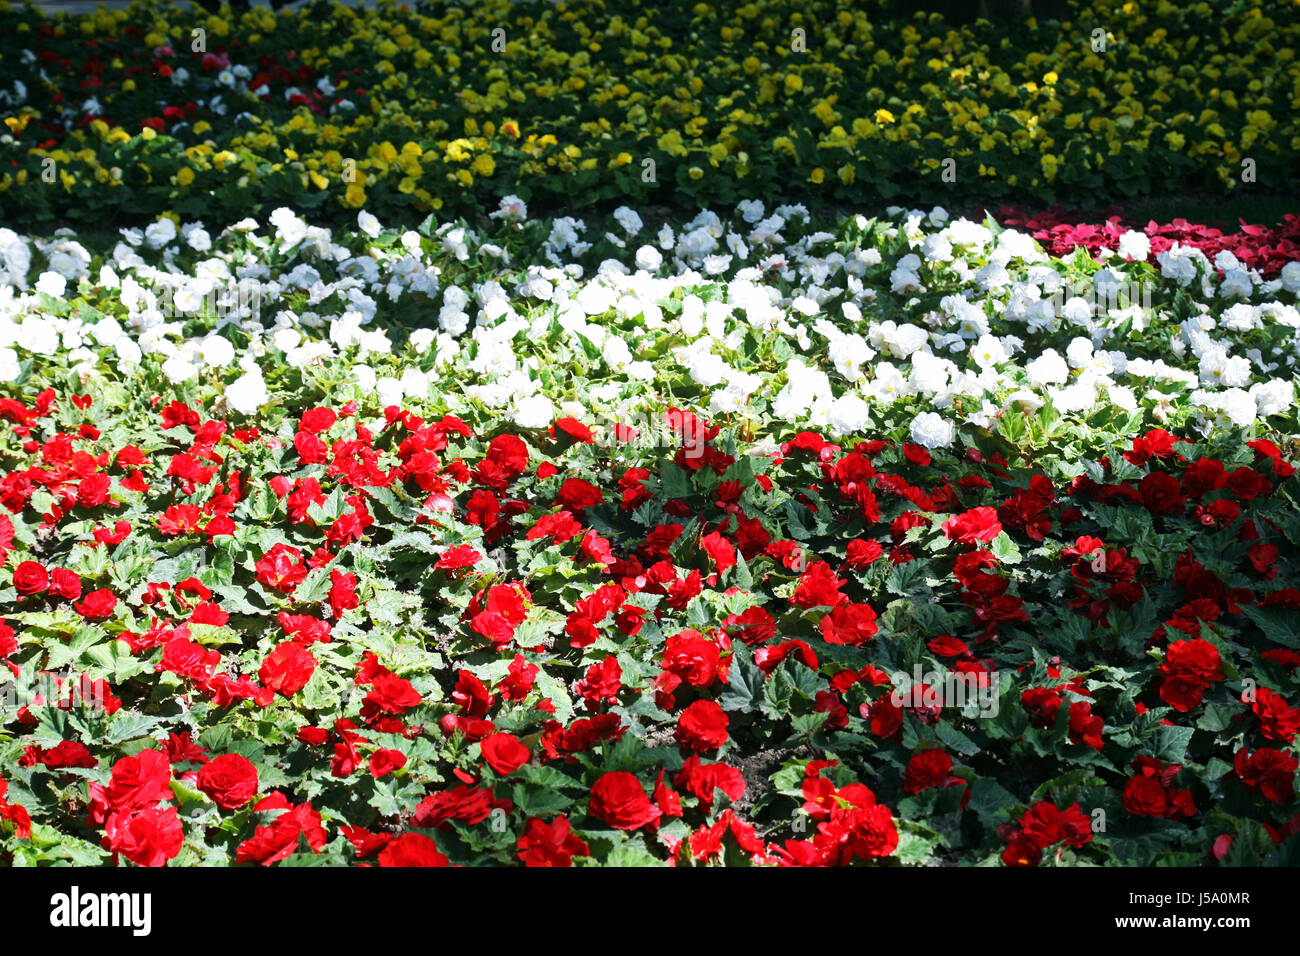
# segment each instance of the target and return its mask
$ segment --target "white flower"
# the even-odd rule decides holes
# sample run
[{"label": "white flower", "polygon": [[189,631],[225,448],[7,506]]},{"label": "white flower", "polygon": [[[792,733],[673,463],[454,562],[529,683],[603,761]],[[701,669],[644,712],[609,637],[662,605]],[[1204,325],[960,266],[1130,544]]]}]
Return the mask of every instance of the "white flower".
[{"label": "white flower", "polygon": [[980,368],[985,369],[992,368],[1007,361],[1009,357],[999,338],[986,334],[981,336],[972,348],[970,354]]},{"label": "white flower", "polygon": [[935,412],[924,412],[917,415],[911,425],[910,433],[913,442],[927,449],[936,449],[951,445],[955,437],[955,426]]},{"label": "white flower", "polygon": [[391,376],[384,376],[377,379],[374,385],[381,406],[386,407],[394,405],[400,405],[404,396],[404,390],[400,380]]},{"label": "white flower", "polygon": [[27,315],[17,329],[16,344],[27,351],[44,355],[55,355],[59,348],[60,340],[58,332],[52,321],[38,315]]},{"label": "white flower", "polygon": [[1266,417],[1287,411],[1294,402],[1294,384],[1289,380],[1278,378],[1252,385],[1248,392],[1256,402],[1259,417]]},{"label": "white flower", "polygon": [[65,293],[67,282],[64,276],[52,271],[46,271],[41,274],[35,286],[36,290],[56,298],[61,298]]},{"label": "white flower", "polygon": [[1145,262],[1150,254],[1150,240],[1142,231],[1128,230],[1119,239],[1118,253],[1121,257],[1126,259]]},{"label": "white flower", "polygon": [[163,364],[162,371],[171,383],[176,383],[186,381],[197,376],[199,370],[185,354],[179,352],[172,356]]},{"label": "white flower", "polygon": [[653,272],[659,269],[663,261],[663,257],[659,251],[649,244],[639,247],[635,255],[635,263],[638,268],[649,272]]},{"label": "white flower", "polygon": [[145,230],[144,237],[146,242],[151,248],[158,249],[170,243],[177,235],[176,224],[170,219],[164,217],[149,225]]},{"label": "white flower", "polygon": [[533,395],[519,401],[515,406],[512,416],[513,422],[521,428],[530,429],[540,429],[549,426],[555,418],[554,406],[549,399],[541,395]]},{"label": "white flower", "polygon": [[613,217],[629,236],[634,236],[642,230],[644,224],[640,216],[633,210],[626,206],[620,206],[613,212]]},{"label": "white flower", "polygon": [[299,243],[307,234],[307,224],[287,207],[279,207],[270,214],[269,221],[276,227],[277,237],[280,241],[283,249]]},{"label": "white flower", "polygon": [[17,353],[13,348],[0,348],[0,382],[9,383],[14,381],[18,378],[21,371]]},{"label": "white flower", "polygon": [[245,415],[253,414],[269,401],[269,395],[260,369],[255,368],[246,372],[225,389],[226,402],[229,407]]},{"label": "white flower", "polygon": [[1054,350],[1048,349],[1037,358],[1027,364],[1025,370],[1031,383],[1038,386],[1064,383],[1069,378],[1069,368],[1064,359]]},{"label": "white flower", "polygon": [[847,393],[831,403],[827,412],[827,427],[837,436],[859,432],[865,427],[869,419],[869,407],[863,399],[853,393]]},{"label": "white flower", "polygon": [[202,341],[201,352],[202,360],[205,365],[216,367],[224,367],[232,363],[235,358],[235,350],[233,344],[227,339],[218,335],[210,335]]},{"label": "white flower", "polygon": [[381,232],[381,225],[378,218],[363,209],[358,211],[357,220],[358,228],[366,235],[372,238],[376,238]]},{"label": "white flower", "polygon": [[509,195],[501,198],[497,211],[490,214],[488,218],[496,218],[503,219],[508,222],[519,222],[527,218],[527,207],[525,202],[517,196]]},{"label": "white flower", "polygon": [[421,328],[412,332],[408,340],[409,346],[418,352],[422,353],[427,351],[437,336],[437,331],[427,328]]},{"label": "white flower", "polygon": [[1280,275],[1283,287],[1286,291],[1294,293],[1300,291],[1300,262],[1293,261],[1286,264],[1282,269]]}]

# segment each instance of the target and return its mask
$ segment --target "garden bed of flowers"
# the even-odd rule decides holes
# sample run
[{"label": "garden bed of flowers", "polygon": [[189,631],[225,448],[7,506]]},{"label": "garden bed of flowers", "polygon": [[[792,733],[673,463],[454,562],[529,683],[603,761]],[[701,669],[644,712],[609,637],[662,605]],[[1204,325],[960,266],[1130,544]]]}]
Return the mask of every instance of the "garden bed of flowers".
[{"label": "garden bed of flowers", "polygon": [[601,0],[487,0],[472,7],[441,3],[356,8],[318,3],[298,10],[207,13],[166,3],[57,19],[5,2],[6,27],[0,45],[0,198],[21,224],[139,219],[141,226],[166,211],[222,225],[287,204],[337,224],[363,207],[388,221],[433,212],[468,216],[510,194],[558,214],[590,203],[726,207],[745,197],[778,194],[789,201],[861,202],[865,197],[932,203],[936,196],[1045,202],[1095,195],[1114,200],[1170,187],[1229,191],[1250,183],[1281,193],[1296,178],[1300,133],[1294,107],[1300,10],[1294,3],[1173,4],[1095,0],[1071,4],[1068,19],[950,25],[937,15],[905,17],[874,4],[727,0],[670,11],[640,0],[610,5]]},{"label": "garden bed of flowers", "polygon": [[819,228],[802,206],[748,201],[651,228],[625,206],[600,230],[577,218],[540,219],[509,195],[470,223],[431,217],[411,230],[363,210],[342,230],[285,206],[219,230],[185,217],[160,218],[93,249],[70,230],[40,238],[0,229],[0,654],[10,674],[0,725],[0,859],[15,867],[54,863],[145,865],[838,865],[1289,864],[1297,861],[1296,737],[1300,730],[1300,502],[1294,372],[1300,348],[1300,262],[1264,275],[1241,257],[1124,230],[1096,253],[1053,254],[1016,228],[901,207]]}]

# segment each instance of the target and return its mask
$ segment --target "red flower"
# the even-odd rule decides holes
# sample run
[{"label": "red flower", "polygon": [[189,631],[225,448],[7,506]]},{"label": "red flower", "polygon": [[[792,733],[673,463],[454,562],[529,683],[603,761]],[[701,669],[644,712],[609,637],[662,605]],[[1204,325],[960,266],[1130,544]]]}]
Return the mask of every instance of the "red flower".
[{"label": "red flower", "polygon": [[372,775],[378,779],[405,766],[407,759],[405,754],[395,749],[384,748],[375,751],[371,756],[369,762],[369,768]]},{"label": "red flower", "polygon": [[295,641],[286,641],[275,647],[264,660],[259,669],[259,679],[264,686],[286,697],[291,697],[302,689],[314,674],[317,662],[314,656],[300,644]]},{"label": "red flower", "polygon": [[110,617],[116,608],[118,599],[114,593],[107,589],[99,589],[87,595],[82,601],[75,603],[74,607],[79,614],[88,619],[102,619]]},{"label": "red flower", "polygon": [[481,753],[485,762],[498,774],[505,776],[517,770],[531,759],[531,751],[515,737],[508,733],[496,733],[483,738],[480,742]]},{"label": "red flower", "polygon": [[198,773],[197,787],[211,798],[223,810],[235,810],[249,803],[258,793],[258,776],[256,768],[247,758],[237,754],[226,754],[217,757],[206,763]]},{"label": "red flower", "polygon": [[374,711],[397,715],[403,714],[407,710],[420,704],[423,698],[408,679],[386,672],[375,677],[372,686],[363,703],[363,713]]},{"label": "red flower", "polygon": [[711,700],[697,700],[686,707],[679,718],[675,738],[679,743],[689,751],[700,753],[718,749],[727,742],[729,718],[718,704]]},{"label": "red flower", "polygon": [[146,749],[135,755],[121,758],[114,764],[110,781],[104,791],[105,803],[109,809],[123,812],[156,806],[160,800],[171,799],[171,765],[166,755],[156,750]]},{"label": "red flower", "polygon": [[313,435],[318,435],[322,432],[326,431],[336,423],[337,415],[333,410],[325,407],[317,407],[304,412],[300,419],[300,430]]},{"label": "red flower", "polygon": [[449,867],[451,862],[437,849],[435,841],[424,834],[409,832],[400,835],[390,841],[378,855],[378,862],[381,867]]},{"label": "red flower", "polygon": [[13,574],[13,584],[20,595],[28,596],[45,590],[48,585],[48,575],[44,566],[34,561],[29,560],[20,563],[15,568]]},{"label": "red flower", "polygon": [[1129,780],[1123,792],[1123,804],[1130,813],[1141,816],[1164,817],[1168,809],[1168,795],[1165,787],[1155,778],[1144,776],[1137,776]]},{"label": "red flower", "polygon": [[1270,748],[1261,748],[1252,754],[1244,747],[1237,751],[1234,761],[1234,770],[1244,786],[1263,795],[1267,800],[1282,806],[1295,797],[1295,776],[1300,760],[1290,754]]},{"label": "red flower", "polygon": [[1291,707],[1283,697],[1266,687],[1259,687],[1250,707],[1259,719],[1261,733],[1268,739],[1290,744],[1300,730],[1300,709]]},{"label": "red flower", "polygon": [[1076,848],[1090,842],[1093,836],[1090,819],[1081,811],[1077,803],[1062,811],[1050,802],[1040,801],[1028,810],[1019,820],[1022,833],[1037,847],[1044,850],[1056,843],[1063,841]]},{"label": "red flower", "polygon": [[561,814],[548,824],[539,818],[531,818],[517,843],[517,856],[528,867],[571,867],[573,856],[590,856],[590,849],[587,843],[571,833],[569,820]]},{"label": "red flower", "polygon": [[945,785],[952,769],[952,758],[941,749],[931,749],[912,755],[904,772],[902,787],[904,793],[914,795],[926,789]]},{"label": "red flower", "polygon": [[328,599],[333,615],[336,620],[342,617],[344,611],[357,608],[360,604],[355,592],[358,580],[355,574],[332,569],[330,573],[331,583]]},{"label": "red flower", "polygon": [[146,807],[137,810],[111,814],[106,823],[104,846],[115,854],[120,854],[140,867],[160,867],[179,854],[184,840],[183,826],[175,808]]},{"label": "red flower", "polygon": [[662,814],[659,808],[652,802],[635,776],[625,771],[607,772],[592,786],[589,813],[615,829],[634,830],[649,825],[657,825]]},{"label": "red flower", "polygon": [[301,562],[302,552],[296,548],[282,543],[278,543],[255,563],[257,580],[265,586],[286,593],[292,593],[296,586],[307,576],[309,568]]},{"label": "red flower", "polygon": [[830,614],[822,618],[819,626],[824,640],[831,644],[859,646],[872,638],[878,631],[876,611],[866,604],[845,603],[835,608]]},{"label": "red flower", "polygon": [[949,539],[965,545],[990,542],[1002,532],[1002,526],[998,518],[997,510],[991,507],[981,506],[949,519],[942,524],[941,529]]},{"label": "red flower", "polygon": [[1181,514],[1185,506],[1185,502],[1178,480],[1166,473],[1156,472],[1146,475],[1139,483],[1138,488],[1142,502],[1151,512],[1158,514]]},{"label": "red flower", "polygon": [[1169,645],[1165,661],[1157,670],[1166,677],[1159,688],[1160,698],[1180,712],[1185,712],[1199,705],[1204,692],[1211,683],[1224,679],[1219,652],[1216,646],[1206,640],[1198,639],[1175,641]]}]

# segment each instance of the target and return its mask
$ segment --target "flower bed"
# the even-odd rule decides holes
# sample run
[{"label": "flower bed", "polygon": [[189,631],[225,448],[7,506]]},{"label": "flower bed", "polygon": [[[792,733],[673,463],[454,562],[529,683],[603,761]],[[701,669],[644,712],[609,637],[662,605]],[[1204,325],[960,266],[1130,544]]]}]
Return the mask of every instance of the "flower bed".
[{"label": "flower bed", "polygon": [[1054,258],[1019,231],[906,209],[816,232],[800,207],[751,204],[649,232],[632,209],[618,210],[604,235],[576,220],[536,221],[509,196],[486,233],[459,222],[395,231],[367,213],[345,234],[314,226],[287,208],[213,235],[199,224],[161,219],[109,249],[0,232],[0,447],[1,655],[26,695],[7,710],[0,750],[0,851],[10,863],[706,864],[1229,864],[1293,862],[1300,822],[1296,767],[1300,512],[1295,481],[1296,265],[1267,280],[1231,260],[1175,246],[1148,262],[1143,235],[1123,234],[1106,266],[1084,255]]},{"label": "flower bed", "polygon": [[1299,131],[1284,92],[1298,70],[1295,51],[1300,15],[1293,4],[1239,4],[1217,12],[1208,4],[1075,3],[1069,20],[947,27],[939,17],[889,21],[870,3],[848,12],[835,4],[771,2],[696,4],[684,17],[663,17],[659,5],[490,1],[470,11],[456,4],[371,8],[315,6],[300,12],[258,9],[225,18],[163,5],[49,21],[30,8],[6,13],[8,28],[0,44],[0,193],[19,227],[50,219],[97,224],[109,216],[150,219],[166,211],[223,224],[288,203],[338,219],[363,207],[387,220],[432,211],[467,215],[512,193],[556,211],[593,203],[663,203],[690,209],[762,194],[836,202],[951,195],[978,200],[1121,197],[1162,191],[1169,184],[1227,192],[1248,181],[1280,193],[1295,177]]}]

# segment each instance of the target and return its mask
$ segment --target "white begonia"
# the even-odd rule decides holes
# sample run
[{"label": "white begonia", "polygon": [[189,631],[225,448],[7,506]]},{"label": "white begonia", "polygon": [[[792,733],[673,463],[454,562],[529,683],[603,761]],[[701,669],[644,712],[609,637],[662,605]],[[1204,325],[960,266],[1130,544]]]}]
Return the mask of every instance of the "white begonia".
[{"label": "white begonia", "polygon": [[516,195],[509,195],[502,198],[499,202],[497,211],[489,214],[489,218],[503,219],[508,222],[520,222],[526,219],[528,214],[526,203]]},{"label": "white begonia", "polygon": [[637,267],[648,272],[656,272],[663,263],[663,255],[651,245],[643,245],[637,249],[634,260]]},{"label": "white begonia", "polygon": [[1138,408],[1137,398],[1132,390],[1125,386],[1112,385],[1107,388],[1106,396],[1111,403],[1127,413],[1135,413]]},{"label": "white begonia", "polygon": [[164,362],[161,370],[171,383],[180,383],[196,377],[198,373],[198,369],[188,356],[178,351]]},{"label": "white begonia", "polygon": [[1254,291],[1254,284],[1249,274],[1239,269],[1232,269],[1227,272],[1219,288],[1219,295],[1224,298],[1249,298]]},{"label": "white begonia", "polygon": [[358,210],[357,219],[357,224],[359,229],[366,235],[371,238],[377,238],[382,229],[380,222],[374,215],[364,210]]},{"label": "white begonia", "polygon": [[1000,339],[986,333],[980,337],[970,350],[970,355],[981,369],[990,369],[1007,361],[1009,356]]},{"label": "white begonia", "polygon": [[640,232],[644,225],[640,215],[628,206],[620,206],[613,212],[613,217],[629,236],[634,236]]},{"label": "white begonia", "polygon": [[67,279],[57,272],[47,271],[42,273],[35,285],[36,291],[58,298],[62,298],[66,292]]},{"label": "white begonia", "polygon": [[847,393],[832,401],[827,411],[827,426],[834,435],[838,436],[856,433],[864,429],[869,420],[869,406],[863,399],[853,393]]},{"label": "white begonia", "polygon": [[12,348],[4,347],[0,349],[0,382],[9,383],[16,381],[21,372],[21,368],[17,352]]},{"label": "white begonia", "polygon": [[424,398],[428,396],[430,384],[428,376],[418,368],[410,367],[404,369],[399,381],[400,381],[404,395],[409,398]]},{"label": "white begonia", "polygon": [[435,340],[438,334],[435,330],[427,328],[422,328],[414,331],[410,334],[408,341],[409,346],[417,352],[422,353],[427,352]]},{"label": "white begonia", "polygon": [[1293,293],[1300,292],[1300,262],[1294,261],[1288,263],[1282,267],[1280,274],[1280,279],[1285,290]]},{"label": "white begonia", "polygon": [[830,360],[840,375],[851,382],[857,382],[866,375],[860,367],[862,363],[871,361],[877,354],[859,334],[839,335],[831,340],[828,351]]},{"label": "white begonia", "polygon": [[1063,358],[1054,349],[1048,349],[1035,359],[1026,364],[1025,371],[1031,383],[1037,386],[1056,384],[1063,384],[1069,378],[1069,367]]},{"label": "white begonia", "polygon": [[305,221],[300,218],[290,209],[286,207],[279,207],[270,214],[269,222],[276,227],[276,235],[283,249],[295,245],[306,237],[308,227]]},{"label": "white begonia", "polygon": [[177,236],[177,229],[175,224],[171,219],[163,217],[148,226],[144,232],[144,239],[149,248],[158,249],[169,244]]},{"label": "white begonia", "polygon": [[517,401],[511,416],[512,421],[520,428],[531,429],[541,429],[550,425],[556,416],[553,404],[550,399],[542,395],[533,395]]},{"label": "white begonia", "polygon": [[201,357],[204,364],[211,367],[226,367],[235,361],[235,346],[227,339],[216,334],[207,336],[203,341],[201,348]]},{"label": "white begonia", "polygon": [[60,337],[57,329],[52,320],[40,315],[27,315],[19,325],[15,341],[18,346],[29,352],[44,355],[55,355],[60,346]]},{"label": "white begonia", "polygon": [[1149,256],[1151,247],[1150,240],[1143,231],[1128,230],[1120,238],[1118,246],[1118,253],[1120,257],[1125,259],[1145,262]]},{"label": "white begonia", "polygon": [[1277,378],[1253,384],[1248,391],[1256,403],[1258,414],[1260,418],[1283,413],[1290,409],[1294,401],[1294,384],[1290,379]]},{"label": "white begonia", "polygon": [[247,371],[225,389],[225,398],[227,406],[242,414],[252,415],[269,402],[269,396],[263,376],[259,368],[254,368]]},{"label": "white begonia", "polygon": [[372,367],[364,364],[357,364],[352,366],[350,370],[353,377],[362,392],[370,392],[374,391],[377,381],[376,373]]},{"label": "white begonia", "polygon": [[955,438],[955,428],[952,422],[933,412],[924,412],[917,415],[911,424],[910,435],[914,443],[930,450],[951,446]]},{"label": "white begonia", "polygon": [[401,404],[405,395],[401,381],[397,378],[392,376],[383,376],[376,379],[373,386],[381,406],[386,407]]},{"label": "white begonia", "polygon": [[1066,350],[1066,358],[1070,368],[1079,369],[1091,364],[1093,359],[1094,347],[1091,340],[1081,337],[1075,337],[1069,344]]}]

